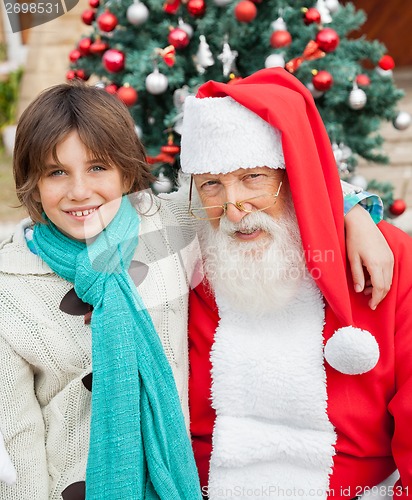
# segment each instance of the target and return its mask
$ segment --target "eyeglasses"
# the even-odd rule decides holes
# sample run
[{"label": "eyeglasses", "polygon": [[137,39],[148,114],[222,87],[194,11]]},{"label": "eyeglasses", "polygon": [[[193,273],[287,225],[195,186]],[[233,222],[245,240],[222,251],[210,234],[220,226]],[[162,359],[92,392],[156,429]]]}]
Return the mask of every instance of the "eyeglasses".
[{"label": "eyeglasses", "polygon": [[[228,201],[221,205],[214,206],[192,207],[193,176],[191,178],[189,196],[189,208],[188,210],[190,215],[199,220],[217,220],[226,215],[228,205],[233,205],[239,210],[246,213],[258,212],[266,210],[272,207],[276,204],[280,191],[283,182],[281,181],[275,194],[263,193],[254,197],[245,200],[233,202]],[[212,210],[217,211],[219,208],[221,212],[217,215],[211,217],[208,213]],[[263,207],[250,209],[245,206],[250,205],[254,208],[256,203],[264,205]]]}]

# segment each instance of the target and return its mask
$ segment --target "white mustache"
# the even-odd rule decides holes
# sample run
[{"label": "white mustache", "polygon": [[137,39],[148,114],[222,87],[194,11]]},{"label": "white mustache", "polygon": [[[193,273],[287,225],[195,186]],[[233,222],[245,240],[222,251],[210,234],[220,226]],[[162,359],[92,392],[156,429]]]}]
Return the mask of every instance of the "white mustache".
[{"label": "white mustache", "polygon": [[223,217],[220,222],[219,230],[229,236],[233,236],[237,232],[250,232],[261,229],[273,236],[276,225],[276,223],[272,217],[264,212],[257,211],[248,214],[243,217],[242,220],[236,223],[231,221],[226,217]]}]

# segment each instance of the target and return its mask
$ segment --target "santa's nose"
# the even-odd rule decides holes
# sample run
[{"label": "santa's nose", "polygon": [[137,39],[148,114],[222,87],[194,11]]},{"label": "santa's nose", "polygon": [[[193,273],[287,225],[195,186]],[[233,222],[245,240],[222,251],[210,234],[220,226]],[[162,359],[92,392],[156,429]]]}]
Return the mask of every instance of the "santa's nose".
[{"label": "santa's nose", "polygon": [[226,216],[230,222],[237,223],[241,221],[246,214],[247,213],[238,208],[237,207],[235,203],[228,203],[226,206]]}]

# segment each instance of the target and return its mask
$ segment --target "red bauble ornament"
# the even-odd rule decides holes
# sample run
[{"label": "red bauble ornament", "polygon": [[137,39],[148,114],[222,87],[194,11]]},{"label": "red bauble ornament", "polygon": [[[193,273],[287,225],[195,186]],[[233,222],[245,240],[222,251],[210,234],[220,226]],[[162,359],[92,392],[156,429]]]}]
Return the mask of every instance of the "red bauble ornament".
[{"label": "red bauble ornament", "polygon": [[75,62],[82,56],[81,52],[77,49],[73,49],[69,54],[69,58],[71,62]]},{"label": "red bauble ornament", "polygon": [[170,31],[170,32],[168,36],[168,40],[169,44],[170,44],[177,49],[181,49],[186,48],[190,41],[190,38],[187,32],[180,28],[175,28]]},{"label": "red bauble ornament", "polygon": [[271,47],[276,48],[286,47],[287,46],[291,44],[292,40],[291,34],[288,31],[284,30],[279,30],[273,32],[270,39],[270,43]]},{"label": "red bauble ornament", "polygon": [[392,215],[397,216],[401,215],[406,210],[407,206],[404,200],[402,199],[397,199],[390,205],[389,210]]},{"label": "red bauble ornament", "polygon": [[75,71],[75,76],[80,79],[86,81],[89,79],[89,75],[82,69],[79,69]]},{"label": "red bauble ornament", "polygon": [[395,63],[393,58],[392,57],[388,55],[385,55],[379,60],[378,65],[379,67],[384,70],[391,70],[395,67]]},{"label": "red bauble ornament", "polygon": [[117,85],[113,84],[110,84],[105,87],[105,91],[113,95],[117,93]]},{"label": "red bauble ornament", "polygon": [[118,72],[124,70],[125,60],[125,54],[117,49],[108,49],[103,55],[102,60],[103,64],[107,71],[112,72]]},{"label": "red bauble ornament", "polygon": [[95,19],[95,11],[91,9],[87,9],[82,13],[81,18],[85,25],[91,25]]},{"label": "red bauble ornament", "polygon": [[206,10],[206,4],[204,0],[189,0],[187,3],[187,10],[189,14],[195,17],[199,17],[203,16]]},{"label": "red bauble ornament", "polygon": [[169,14],[176,14],[180,7],[181,1],[182,0],[166,0],[166,1],[163,7],[164,12],[168,13]]},{"label": "red bauble ornament", "polygon": [[109,47],[109,45],[99,39],[96,39],[90,46],[90,53],[96,55],[100,55],[104,53]]},{"label": "red bauble ornament", "polygon": [[114,30],[118,23],[117,17],[115,15],[108,11],[107,11],[103,13],[97,18],[97,23],[99,27],[100,30],[106,32],[110,32]]},{"label": "red bauble ornament", "polygon": [[314,75],[312,79],[312,83],[316,90],[321,91],[323,92],[328,90],[332,87],[333,83],[333,78],[331,74],[327,71],[321,70],[323,71],[319,71],[316,75]]},{"label": "red bauble ornament", "polygon": [[321,15],[319,11],[315,8],[309,8],[304,14],[304,22],[307,26],[308,25],[315,23],[320,23],[321,19]]},{"label": "red bauble ornament", "polygon": [[256,17],[257,13],[257,7],[252,1],[248,0],[242,0],[235,6],[234,13],[236,18],[239,22],[243,22],[247,23],[252,21]]},{"label": "red bauble ornament", "polygon": [[317,33],[315,40],[321,50],[325,52],[332,52],[338,47],[340,40],[339,36],[336,31],[330,28],[325,28]]},{"label": "red bauble ornament", "polygon": [[93,42],[89,39],[91,38],[82,38],[78,43],[78,49],[83,56],[88,55],[90,51],[90,47],[92,43]]},{"label": "red bauble ornament", "polygon": [[137,101],[138,100],[138,96],[137,91],[133,88],[127,85],[118,88],[117,92],[117,96],[118,96],[120,100],[122,100],[125,105],[129,107],[134,105]]},{"label": "red bauble ornament", "polygon": [[68,72],[67,70],[66,76],[66,80],[74,80],[72,79],[76,78],[76,72],[73,70],[69,70]]},{"label": "red bauble ornament", "polygon": [[360,74],[358,75],[357,75],[355,80],[356,82],[359,86],[363,86],[365,87],[370,85],[370,79],[368,75],[364,74]]},{"label": "red bauble ornament", "polygon": [[90,7],[94,8],[98,8],[100,4],[100,0],[89,0],[89,3]]}]

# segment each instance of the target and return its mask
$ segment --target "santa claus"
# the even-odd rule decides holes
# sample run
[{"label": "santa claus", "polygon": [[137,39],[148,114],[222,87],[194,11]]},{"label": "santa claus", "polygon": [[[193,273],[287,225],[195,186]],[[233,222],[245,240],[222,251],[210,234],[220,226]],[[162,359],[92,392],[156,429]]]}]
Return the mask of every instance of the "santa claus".
[{"label": "santa claus", "polygon": [[[223,498],[356,498],[371,491],[381,497],[405,498],[412,493],[412,290],[412,238],[384,222],[378,224],[396,257],[391,291],[376,311],[369,309],[367,296],[356,294],[345,257],[342,196],[336,165],[328,137],[309,90],[281,68],[264,69],[232,86],[211,81],[201,87],[197,96],[185,99],[181,157],[183,171],[192,175],[191,213],[198,221],[204,260],[205,280],[191,292],[189,325],[190,361],[189,396],[192,438],[203,491],[211,500]],[[395,484],[382,482],[398,469],[400,477]]]}]

